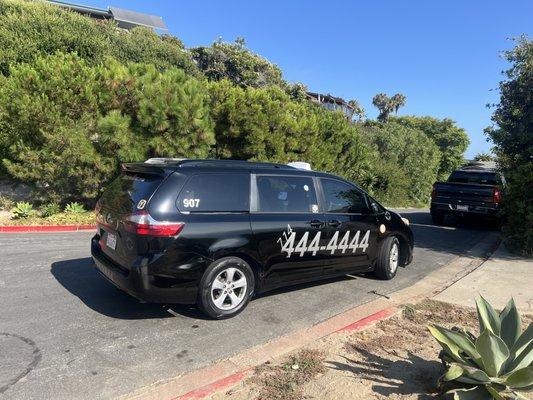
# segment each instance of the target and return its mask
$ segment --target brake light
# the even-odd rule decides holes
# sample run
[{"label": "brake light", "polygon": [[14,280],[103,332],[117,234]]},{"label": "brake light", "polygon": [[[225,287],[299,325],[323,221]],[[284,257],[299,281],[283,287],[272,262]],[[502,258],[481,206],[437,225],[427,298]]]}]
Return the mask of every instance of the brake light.
[{"label": "brake light", "polygon": [[435,199],[436,195],[436,187],[437,186],[433,185],[431,196],[432,202]]},{"label": "brake light", "polygon": [[178,235],[184,227],[184,223],[179,223],[164,221],[158,221],[152,218],[147,211],[140,211],[127,216],[123,219],[124,226],[127,231],[144,236],[169,237]]},{"label": "brake light", "polygon": [[493,192],[493,201],[494,203],[499,204],[500,203],[502,199],[501,195],[501,191],[497,188],[495,188]]}]

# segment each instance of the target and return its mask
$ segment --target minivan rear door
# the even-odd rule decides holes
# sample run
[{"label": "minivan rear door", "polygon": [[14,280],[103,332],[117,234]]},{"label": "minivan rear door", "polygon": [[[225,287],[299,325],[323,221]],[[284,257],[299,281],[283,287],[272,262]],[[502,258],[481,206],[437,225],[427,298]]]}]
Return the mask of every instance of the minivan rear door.
[{"label": "minivan rear door", "polygon": [[252,174],[251,212],[250,217],[253,234],[264,268],[265,287],[274,287],[311,279],[322,275],[325,257],[324,247],[326,243],[324,238],[325,220],[319,206],[316,185],[316,179],[311,175],[307,176],[300,174],[289,175],[267,174]]},{"label": "minivan rear door", "polygon": [[139,243],[134,235],[126,230],[123,223],[124,219],[133,213],[146,209],[150,199],[162,183],[173,171],[149,164],[124,164],[121,173],[106,189],[99,200],[96,208],[98,227],[98,232],[100,236],[100,243],[102,250],[106,256],[120,265],[127,268],[137,256]]}]

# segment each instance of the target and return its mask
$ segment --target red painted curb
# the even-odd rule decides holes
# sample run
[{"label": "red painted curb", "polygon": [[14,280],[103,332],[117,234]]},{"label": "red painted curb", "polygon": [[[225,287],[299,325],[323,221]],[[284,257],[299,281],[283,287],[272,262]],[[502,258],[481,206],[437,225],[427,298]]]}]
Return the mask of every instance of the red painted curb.
[{"label": "red painted curb", "polygon": [[389,308],[377,312],[373,314],[337,330],[336,332],[351,332],[360,330],[370,325],[388,317],[394,314],[396,308]]},{"label": "red painted curb", "polygon": [[[228,376],[202,387],[189,392],[185,394],[171,399],[172,400],[200,400],[218,391],[236,384],[244,379],[251,370],[253,368],[249,368]],[[395,313],[396,308],[392,307],[377,312],[339,329],[332,333],[345,332],[354,332],[362,329],[391,316]]]},{"label": "red painted curb", "polygon": [[178,397],[171,399],[172,400],[197,400],[202,399],[211,394],[218,391],[235,384],[243,380],[251,369],[247,369],[221,379],[203,387],[192,391]]},{"label": "red painted curb", "polygon": [[89,224],[84,224],[82,225],[31,225],[25,226],[21,225],[5,226],[0,226],[0,233],[13,233],[36,232],[63,232],[76,231],[95,230],[97,225]]}]

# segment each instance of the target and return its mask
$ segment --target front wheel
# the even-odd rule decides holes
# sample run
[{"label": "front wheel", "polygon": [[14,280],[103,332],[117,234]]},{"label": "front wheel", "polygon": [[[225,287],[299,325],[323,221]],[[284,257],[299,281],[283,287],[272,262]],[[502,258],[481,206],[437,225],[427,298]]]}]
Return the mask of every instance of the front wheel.
[{"label": "front wheel", "polygon": [[226,257],[215,261],[208,267],[203,276],[200,285],[198,299],[198,305],[203,312],[215,319],[223,319],[233,317],[242,311],[246,306],[250,300],[254,292],[254,275],[250,266],[243,260],[237,257]]},{"label": "front wheel", "polygon": [[382,243],[378,255],[374,272],[377,277],[383,280],[389,280],[395,277],[400,261],[400,245],[398,239],[395,237],[387,237]]}]

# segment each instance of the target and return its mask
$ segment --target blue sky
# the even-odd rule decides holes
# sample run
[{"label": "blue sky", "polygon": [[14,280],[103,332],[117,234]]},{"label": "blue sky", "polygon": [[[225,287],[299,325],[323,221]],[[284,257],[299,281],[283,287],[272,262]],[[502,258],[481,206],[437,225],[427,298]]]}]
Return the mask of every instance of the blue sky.
[{"label": "blue sky", "polygon": [[363,105],[369,117],[375,118],[378,112],[371,104],[372,97],[380,91],[391,95],[399,91],[407,96],[407,105],[398,113],[451,118],[467,131],[472,142],[466,155],[470,157],[491,147],[483,134],[483,129],[490,124],[491,111],[484,106],[498,101],[498,84],[507,65],[500,57],[500,51],[513,47],[507,38],[526,33],[533,38],[533,0],[445,1],[418,0],[408,1],[337,1],[286,1],[167,1],[113,0],[105,1],[77,0],[77,2],[104,8],[110,5],[162,16],[171,33],[183,40],[186,46],[208,45],[220,37],[231,42],[237,37],[244,37],[249,48],[280,66],[286,80],[303,82],[313,91],[329,93],[348,99],[355,98]]}]

